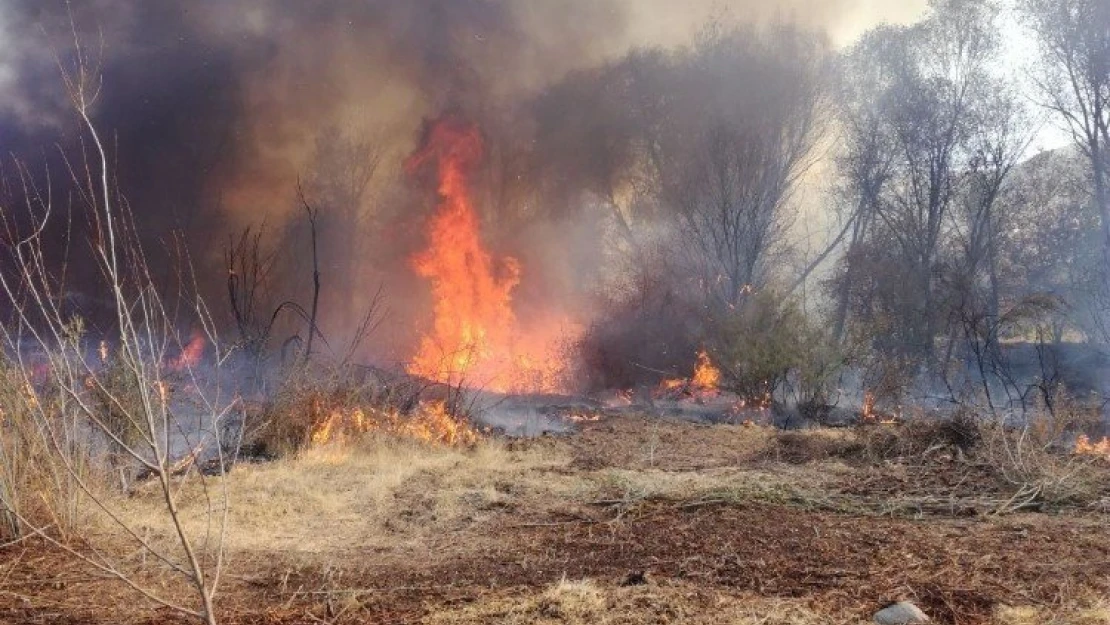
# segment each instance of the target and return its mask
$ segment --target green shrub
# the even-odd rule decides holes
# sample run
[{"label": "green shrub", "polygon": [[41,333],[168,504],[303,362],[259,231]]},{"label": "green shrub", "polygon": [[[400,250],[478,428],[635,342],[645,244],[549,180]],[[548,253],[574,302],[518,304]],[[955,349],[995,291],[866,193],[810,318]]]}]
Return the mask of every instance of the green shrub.
[{"label": "green shrub", "polygon": [[751,296],[744,304],[722,316],[721,320],[708,326],[706,343],[712,346],[712,356],[723,374],[723,387],[755,401],[768,401],[777,393],[789,391],[800,404],[826,402],[836,378],[846,359],[842,351],[825,331],[808,318],[798,305],[772,291],[765,291]]}]

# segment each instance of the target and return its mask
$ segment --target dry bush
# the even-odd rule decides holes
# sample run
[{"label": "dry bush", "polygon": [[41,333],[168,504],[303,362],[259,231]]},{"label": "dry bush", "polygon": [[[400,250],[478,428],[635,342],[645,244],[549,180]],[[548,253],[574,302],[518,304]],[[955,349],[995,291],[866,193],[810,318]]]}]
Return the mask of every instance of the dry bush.
[{"label": "dry bush", "polygon": [[850,430],[821,430],[777,433],[765,452],[767,458],[792,464],[816,463],[833,460],[862,465],[878,465],[895,462],[928,466],[938,462],[985,470],[1003,497],[995,512],[1002,513],[1046,507],[1089,506],[1103,500],[1107,493],[1106,483],[1110,477],[1110,463],[1103,457],[1074,454],[1074,438],[1095,419],[1094,409],[1069,404],[1068,411],[1062,408],[1064,402],[1058,402],[1055,414],[1040,412],[1031,415],[1021,427],[985,421],[966,411],[943,417],[920,417],[896,424],[866,423]]},{"label": "dry bush", "polygon": [[859,464],[873,464],[922,456],[939,449],[958,449],[962,451],[974,445],[975,434],[961,421],[950,419],[919,419],[900,424],[865,423],[848,430],[816,430],[796,432],[779,432],[765,452],[769,458],[794,464],[800,464],[836,460]]},{"label": "dry bush", "polygon": [[963,458],[982,443],[981,426],[970,413],[961,412],[946,417],[920,417],[897,423],[862,423],[849,430],[816,430],[800,432],[779,432],[766,452],[771,457],[795,464],[800,464],[835,459],[857,463],[872,464],[901,459],[919,458],[940,450],[950,451]]},{"label": "dry bush", "polygon": [[982,427],[983,442],[976,457],[997,473],[1000,478],[1016,490],[1011,501],[1004,507],[1008,510],[1017,510],[1045,505],[1056,506],[1089,505],[1104,495],[1110,471],[1102,458],[1074,454],[1073,440],[1098,419],[1095,409],[1061,401],[1053,412],[1039,411],[1026,416],[1024,425],[1014,426],[995,422]]},{"label": "dry bush", "polygon": [[[32,527],[50,526],[63,535],[74,529],[83,497],[77,479],[91,483],[93,472],[87,447],[75,443],[80,432],[76,422],[53,409],[48,410],[53,416],[47,423],[37,419],[28,406],[47,401],[47,395],[38,393],[16,369],[18,365],[0,356],[0,542],[20,539]],[[47,442],[50,437],[67,442],[54,451]]]},{"label": "dry bush", "polygon": [[829,389],[845,361],[844,355],[827,333],[808,319],[797,303],[772,291],[763,291],[752,295],[739,306],[708,327],[706,341],[712,348],[712,354],[723,374],[722,386],[752,400],[764,401],[778,391],[790,389],[800,403],[806,405],[827,404]]},{"label": "dry bush", "polygon": [[346,394],[340,392],[332,385],[319,384],[311,386],[299,376],[282,385],[274,397],[258,409],[248,413],[244,426],[244,453],[251,456],[274,459],[292,455],[310,446],[313,431],[327,419],[332,409],[343,405]]},{"label": "dry bush", "polygon": [[[475,443],[479,435],[453,388],[436,394],[405,379],[390,382],[347,367],[336,367],[325,375],[311,374],[302,369],[294,370],[280,386],[274,398],[249,413],[244,426],[244,451],[247,455],[272,459],[293,456],[319,444],[341,441],[356,441],[368,433],[388,434],[448,445],[466,445]],[[435,401],[420,402],[421,395],[438,397]]]},{"label": "dry bush", "polygon": [[92,432],[70,411],[64,408],[64,399],[48,380],[40,382],[35,375],[28,375],[24,367],[46,368],[45,363],[37,367],[11,360],[0,353],[0,543],[18,540],[45,528],[62,537],[79,532],[80,510],[86,501],[84,487],[101,491],[106,474],[98,464],[89,443]]},{"label": "dry bush", "polygon": [[866,450],[863,444],[851,433],[840,431],[813,430],[796,432],[779,432],[768,447],[765,453],[769,459],[795,464],[804,464],[835,459],[857,459],[863,457]]},{"label": "dry bush", "polygon": [[142,435],[141,428],[129,415],[137,414],[142,410],[143,390],[139,387],[137,378],[130,374],[125,364],[126,360],[120,353],[110,354],[104,353],[107,357],[104,369],[98,376],[99,383],[89,385],[92,400],[98,412],[98,419],[106,431],[110,454],[109,460],[114,464],[125,463],[128,459],[125,449],[140,444]]},{"label": "dry bush", "polygon": [[863,423],[855,428],[855,436],[862,449],[859,459],[871,462],[881,462],[892,460],[924,457],[936,451],[947,451],[964,458],[982,442],[981,425],[972,414],[960,411],[948,416],[919,416],[897,424]]},{"label": "dry bush", "polygon": [[689,373],[699,346],[700,321],[697,307],[691,305],[663,278],[651,278],[649,270],[643,267],[640,278],[623,293],[608,296],[598,308],[602,312],[578,341],[575,349],[590,390],[623,389],[656,384],[663,378],[680,377]]}]

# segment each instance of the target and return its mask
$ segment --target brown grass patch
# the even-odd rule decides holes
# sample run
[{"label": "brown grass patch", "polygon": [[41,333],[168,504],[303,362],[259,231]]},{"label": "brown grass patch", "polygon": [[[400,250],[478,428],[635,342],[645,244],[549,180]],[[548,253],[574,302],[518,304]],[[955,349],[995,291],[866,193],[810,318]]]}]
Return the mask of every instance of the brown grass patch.
[{"label": "brown grass patch", "polygon": [[[313,447],[297,456],[276,462],[239,465],[225,477],[231,503],[228,545],[231,550],[287,551],[316,553],[389,544],[397,539],[399,528],[409,533],[442,531],[485,511],[494,510],[506,500],[506,490],[538,488],[539,473],[567,461],[548,451],[528,449],[513,450],[498,441],[488,441],[467,449],[422,444],[405,440],[377,437],[359,443]],[[129,521],[154,532],[170,534],[157,493],[145,487],[117,504]],[[198,485],[192,485],[182,496],[180,507],[186,523],[201,522],[207,501]]]},{"label": "brown grass patch", "polygon": [[[965,467],[950,449],[899,460],[865,463],[836,458],[796,464],[771,459],[759,448],[773,436],[756,428],[718,428],[624,419],[591,425],[582,436],[518,441],[485,441],[470,449],[444,448],[386,438],[322,447],[273,463],[237,466],[225,479],[232,493],[229,576],[220,608],[227,624],[358,623],[593,623],[634,625],[663,622],[807,625],[818,623],[861,623],[890,601],[912,599],[941,624],[982,625],[1085,625],[1105,616],[1106,605],[1090,598],[1110,593],[1110,536],[1103,516],[1089,512],[963,518],[955,511],[916,515],[904,507],[882,508],[900,500],[936,501],[956,492],[977,496],[978,483],[944,467]],[[0,551],[0,622],[41,623],[40,614],[52,614],[54,622],[163,623],[166,614],[126,600],[116,585],[33,551],[22,557],[19,546]],[[155,494],[143,488],[118,502],[125,514],[155,537],[166,531]],[[190,483],[181,500],[189,524],[200,523],[203,494]],[[798,433],[838,446],[850,431]],[[692,440],[705,445],[703,466],[695,468]],[[654,467],[643,452],[649,441],[657,441]],[[586,468],[580,460],[597,454],[602,468]],[[133,606],[120,614],[108,600]],[[624,586],[642,574],[647,583]]]}]

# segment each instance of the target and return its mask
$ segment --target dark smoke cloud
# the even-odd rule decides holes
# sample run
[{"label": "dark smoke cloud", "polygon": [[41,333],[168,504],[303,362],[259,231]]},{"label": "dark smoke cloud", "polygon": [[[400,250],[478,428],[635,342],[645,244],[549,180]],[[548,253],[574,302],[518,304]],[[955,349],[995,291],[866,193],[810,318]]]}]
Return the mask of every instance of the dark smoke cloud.
[{"label": "dark smoke cloud", "polygon": [[[388,274],[404,263],[418,239],[418,220],[429,204],[406,197],[399,162],[410,151],[422,120],[452,109],[472,119],[492,135],[523,135],[526,131],[509,125],[510,111],[575,70],[597,66],[640,46],[684,44],[706,19],[723,13],[739,20],[797,19],[808,25],[846,32],[875,19],[868,0],[783,0],[772,5],[759,0],[273,0],[35,0],[0,0],[0,134],[4,150],[32,161],[57,159],[51,148],[56,142],[71,153],[78,144],[56,61],[70,58],[73,22],[85,47],[101,59],[105,86],[94,119],[111,140],[121,187],[127,193],[144,238],[159,244],[171,230],[183,232],[204,272],[220,277],[220,241],[230,231],[265,220],[281,233],[285,219],[298,215],[294,192],[298,178],[313,176],[318,138],[331,128],[355,136],[373,134],[385,154],[372,203],[389,206],[393,214],[381,216],[397,242],[374,260]],[[901,19],[919,10],[910,3],[882,3],[881,18]],[[513,153],[490,155],[511,162]]]},{"label": "dark smoke cloud", "polygon": [[[103,42],[106,89],[96,115],[101,127],[118,134],[121,173],[135,202],[181,226],[232,215],[235,222],[278,211],[297,174],[307,168],[314,139],[326,125],[388,127],[403,150],[423,117],[454,106],[479,117],[574,70],[617,55],[634,46],[681,43],[709,16],[725,12],[738,19],[795,19],[840,30],[872,16],[871,0],[783,0],[779,2],[700,0],[327,0],[308,2],[297,0],[79,0],[68,5],[60,0],[0,0],[0,42],[9,53],[0,61],[0,137],[6,149],[24,152],[66,125],[66,107],[52,52],[69,49],[71,14],[88,48]],[[912,3],[887,3],[880,16],[898,18],[916,11]]]},{"label": "dark smoke cloud", "polygon": [[[128,190],[158,213],[184,210],[181,204],[197,205],[196,193],[219,189],[235,211],[273,211],[273,188],[290,188],[318,132],[327,125],[389,125],[405,138],[423,116],[450,106],[478,111],[586,63],[594,62],[605,52],[603,43],[624,32],[623,12],[611,3],[581,0],[495,2],[488,0],[394,0],[301,2],[296,0],[222,0],[135,2],[128,0],[95,0],[71,5],[86,46],[94,49],[102,39],[106,88],[95,117],[102,127],[119,134],[119,155]],[[9,88],[2,103],[8,148],[30,143],[65,124],[66,108],[51,49],[65,51],[71,43],[65,3],[48,1],[10,0],[3,5],[4,44],[16,53],[0,67],[0,78]],[[148,195],[139,188],[149,181],[165,191]],[[198,178],[179,175],[194,171]]]}]

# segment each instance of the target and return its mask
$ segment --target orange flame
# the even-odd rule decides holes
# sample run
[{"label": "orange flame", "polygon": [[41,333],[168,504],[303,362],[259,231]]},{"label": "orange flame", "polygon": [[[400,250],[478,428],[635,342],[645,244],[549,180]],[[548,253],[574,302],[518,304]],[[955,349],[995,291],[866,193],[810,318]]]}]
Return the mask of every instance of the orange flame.
[{"label": "orange flame", "polygon": [[406,170],[413,173],[432,162],[436,169],[440,202],[428,226],[428,247],[413,260],[416,273],[430,281],[434,303],[434,325],[431,333],[424,335],[407,369],[412,374],[448,384],[464,381],[497,391],[518,390],[558,390],[561,365],[550,332],[532,331],[527,346],[519,339],[517,319],[512,307],[512,293],[521,280],[521,266],[515,258],[505,257],[496,261],[481,241],[479,221],[471,199],[470,173],[482,160],[484,145],[477,127],[450,117],[431,124],[423,147],[406,161]]},{"label": "orange flame", "polygon": [[192,368],[199,364],[207,344],[206,340],[203,334],[198,331],[194,331],[190,340],[183,348],[179,356],[170,360],[169,367],[172,371],[180,371]]},{"label": "orange flame", "polygon": [[692,377],[688,379],[668,379],[661,382],[659,390],[665,393],[669,392],[680,391],[703,396],[718,394],[721,377],[721,371],[712,362],[706,350],[702,349],[697,356]]},{"label": "orange flame", "polygon": [[876,408],[877,399],[872,392],[867,391],[864,396],[864,400],[860,415],[862,423],[868,424],[891,425],[897,425],[899,422],[898,416],[882,414]]},{"label": "orange flame", "polygon": [[872,392],[866,391],[864,396],[864,400],[861,412],[861,419],[866,422],[871,422],[877,420],[875,409],[876,398]]},{"label": "orange flame", "polygon": [[1110,458],[1110,437],[1103,437],[1099,442],[1092,442],[1090,438],[1086,435],[1080,435],[1077,439],[1074,452],[1078,455],[1084,455],[1101,456]]},{"label": "orange flame", "polygon": [[706,391],[717,391],[719,387],[721,376],[721,372],[711,361],[706,351],[703,348],[698,354],[697,360],[692,381],[693,386],[698,389]]},{"label": "orange flame", "polygon": [[468,446],[477,443],[481,437],[480,433],[464,420],[451,415],[444,402],[423,403],[412,416],[403,417],[395,413],[365,412],[361,409],[336,409],[317,422],[310,433],[310,439],[313,446],[318,446],[344,442],[373,432],[394,436],[413,439],[424,443],[449,446]]}]

